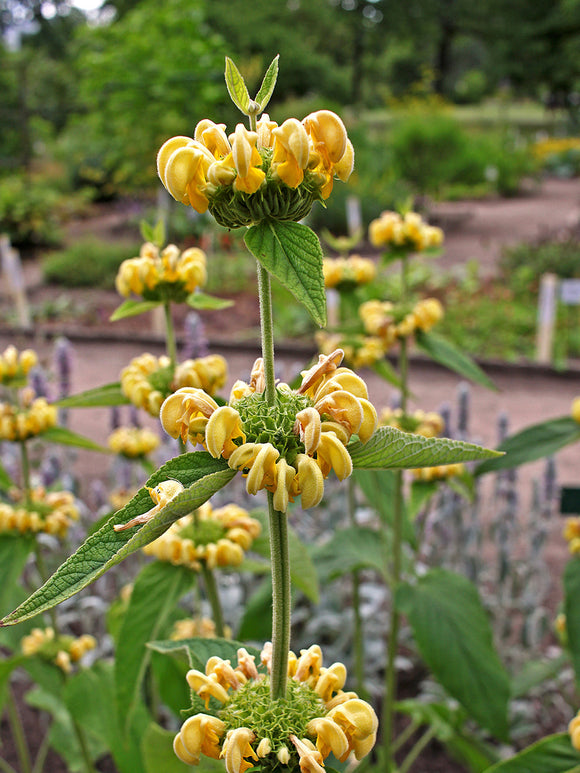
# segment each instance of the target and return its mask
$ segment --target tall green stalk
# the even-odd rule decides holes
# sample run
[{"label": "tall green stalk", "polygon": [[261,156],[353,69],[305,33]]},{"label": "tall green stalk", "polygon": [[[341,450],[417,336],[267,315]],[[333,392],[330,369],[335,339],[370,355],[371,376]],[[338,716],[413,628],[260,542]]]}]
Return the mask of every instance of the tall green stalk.
[{"label": "tall green stalk", "polygon": [[[288,667],[288,655],[290,644],[291,600],[288,532],[286,515],[276,510],[273,504],[273,494],[269,492],[268,499],[273,606],[272,640],[271,695],[273,700],[285,697]],[[274,406],[276,399],[272,302],[270,277],[267,271],[258,263],[257,267],[260,308],[261,340],[265,379],[265,398],[268,405]]]},{"label": "tall green stalk", "polygon": [[[354,629],[353,634],[356,693],[363,699],[367,696],[364,684],[364,658],[365,654],[364,645],[363,625],[360,609],[360,583],[359,572],[355,570],[351,573],[352,587],[352,600]],[[347,482],[348,507],[350,524],[354,527],[357,525],[355,514],[356,509],[355,494],[355,485],[351,477]]]},{"label": "tall green stalk", "polygon": [[7,697],[6,706],[8,718],[16,748],[21,773],[32,773],[31,761],[21,718],[13,695],[9,686],[7,689]]},{"label": "tall green stalk", "polygon": [[212,615],[216,628],[216,636],[223,638],[225,634],[223,614],[218,592],[217,585],[214,572],[208,567],[206,562],[202,560],[201,564],[207,598],[210,604],[212,611]]},{"label": "tall green stalk", "polygon": [[[403,536],[403,471],[398,469],[395,473],[395,487],[393,509],[392,569],[390,582],[391,599],[389,637],[387,648],[387,665],[385,677],[385,688],[382,718],[383,746],[383,757],[387,773],[396,770],[393,747],[395,704],[397,696],[397,682],[396,659],[398,648],[400,616],[396,607],[396,593],[401,580]],[[400,344],[398,366],[401,385],[401,408],[404,414],[407,408],[408,380],[408,355],[406,338],[402,338]],[[407,270],[407,256],[402,258],[401,273],[401,301],[405,303],[408,293]]]},{"label": "tall green stalk", "polygon": [[170,359],[171,367],[174,368],[177,361],[177,351],[175,334],[172,316],[171,313],[171,305],[169,301],[165,301],[164,306],[164,311],[166,335],[166,347],[167,355]]}]

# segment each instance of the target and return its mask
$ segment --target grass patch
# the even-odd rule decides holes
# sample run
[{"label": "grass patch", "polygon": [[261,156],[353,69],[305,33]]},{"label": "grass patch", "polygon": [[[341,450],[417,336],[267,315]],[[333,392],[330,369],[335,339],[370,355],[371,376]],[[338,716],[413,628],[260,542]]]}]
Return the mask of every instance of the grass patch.
[{"label": "grass patch", "polygon": [[96,287],[110,289],[114,288],[115,278],[119,267],[122,261],[135,256],[139,254],[139,245],[130,243],[111,243],[92,238],[80,240],[64,250],[52,253],[45,258],[42,263],[42,271],[47,282],[68,287]]}]

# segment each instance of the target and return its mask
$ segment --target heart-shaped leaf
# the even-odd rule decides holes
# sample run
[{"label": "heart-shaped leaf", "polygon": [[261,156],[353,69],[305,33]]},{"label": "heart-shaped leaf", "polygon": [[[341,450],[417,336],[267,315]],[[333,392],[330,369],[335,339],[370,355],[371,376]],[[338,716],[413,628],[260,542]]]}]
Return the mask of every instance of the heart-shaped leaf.
[{"label": "heart-shaped leaf", "polygon": [[316,323],[321,326],[326,325],[326,297],[322,268],[323,254],[318,238],[311,229],[297,222],[264,221],[249,228],[245,236],[246,246],[266,270],[280,281],[308,311]]}]

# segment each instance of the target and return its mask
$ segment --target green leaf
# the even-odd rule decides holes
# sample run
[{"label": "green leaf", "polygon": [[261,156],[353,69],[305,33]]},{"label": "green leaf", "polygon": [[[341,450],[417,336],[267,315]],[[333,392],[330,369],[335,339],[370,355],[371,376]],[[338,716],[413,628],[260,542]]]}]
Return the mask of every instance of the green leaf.
[{"label": "green leaf", "polygon": [[118,713],[125,728],[130,724],[133,713],[138,703],[140,690],[150,659],[151,652],[146,646],[148,641],[159,637],[177,601],[193,586],[196,574],[189,569],[158,561],[148,565],[140,572],[135,581],[128,608],[117,640],[115,663],[115,675],[117,706]]},{"label": "green leaf", "polygon": [[[392,527],[394,520],[394,505],[396,494],[396,473],[390,470],[373,470],[359,469],[354,471],[353,477],[361,489],[369,504],[376,509],[383,523]],[[416,546],[416,535],[412,524],[409,519],[405,502],[401,500],[403,524],[403,539],[412,546]]]},{"label": "green leaf", "polygon": [[511,691],[512,698],[520,698],[526,696],[530,690],[548,680],[556,677],[561,673],[563,668],[569,663],[569,655],[565,652],[552,659],[540,660],[534,660],[526,662],[518,673],[512,678]]},{"label": "green leaf", "polygon": [[[141,743],[142,756],[144,761],[146,773],[187,773],[191,770],[191,766],[185,764],[176,756],[173,750],[173,740],[176,733],[165,730],[155,723],[151,723],[147,728]],[[206,760],[217,764],[215,770],[223,773],[224,768],[222,763],[203,757],[204,770],[210,771],[214,769],[210,765],[206,766]]]},{"label": "green leaf", "polygon": [[172,478],[180,481],[187,488],[157,513],[154,518],[144,525],[118,532],[113,529],[114,524],[123,524],[133,518],[150,510],[153,504],[146,487],[141,489],[124,508],[115,514],[107,523],[85,540],[75,553],[60,566],[47,582],[13,612],[0,622],[1,625],[13,625],[51,608],[81,590],[132,553],[138,550],[164,533],[174,521],[199,507],[228,482],[235,474],[222,459],[213,459],[207,452],[199,451],[181,455],[162,466],[146,483],[147,487],[155,487],[159,482]]},{"label": "green leaf", "polygon": [[205,666],[208,659],[215,655],[224,659],[230,659],[233,663],[237,663],[237,650],[243,646],[250,654],[255,656],[259,665],[260,651],[250,646],[238,641],[215,638],[211,639],[203,638],[192,638],[176,641],[172,640],[156,641],[149,642],[147,646],[153,650],[162,654],[186,657],[190,668],[205,671]]},{"label": "green leaf", "polygon": [[507,709],[510,691],[509,678],[493,646],[491,626],[474,585],[464,577],[445,570],[433,569],[419,579],[415,585],[402,584],[396,594],[397,606],[407,617],[412,628],[418,648],[423,658],[438,680],[453,698],[459,701],[473,718],[499,738],[506,739],[508,730]]},{"label": "green leaf", "polygon": [[437,482],[433,481],[413,481],[410,488],[410,494],[408,504],[409,517],[414,520],[422,509],[437,492],[439,487]]},{"label": "green leaf", "polygon": [[259,112],[263,112],[270,100],[274,90],[278,76],[279,58],[279,53],[272,61],[267,70],[255,100],[259,106]]},{"label": "green leaf", "polygon": [[[26,700],[27,704],[50,714],[52,718],[52,722],[49,732],[50,745],[66,762],[67,770],[71,773],[84,773],[88,768],[74,727],[73,718],[62,698],[62,688],[58,695],[37,686],[26,694]],[[99,739],[90,734],[86,739],[89,755],[93,761],[107,752],[106,745]],[[63,688],[62,674],[59,682]]]},{"label": "green leaf", "polygon": [[540,740],[509,759],[494,765],[486,770],[485,773],[578,773],[580,769],[580,753],[572,747],[569,735],[564,733],[549,736]]},{"label": "green leaf", "polygon": [[[317,572],[306,547],[299,538],[293,529],[289,526],[288,534],[291,582],[296,588],[303,592],[306,597],[314,603],[319,603],[319,586]],[[264,511],[257,510],[252,512],[252,516],[261,522],[262,528],[260,536],[253,542],[251,550],[269,560],[270,556],[269,527],[268,517]]]},{"label": "green leaf", "polygon": [[15,485],[10,476],[1,463],[0,466],[0,489],[6,491],[10,489]]},{"label": "green leaf", "polygon": [[110,321],[117,321],[122,319],[139,315],[147,312],[163,304],[162,300],[154,301],[140,301],[131,299],[127,299],[116,309],[110,317]]},{"label": "green leaf", "polygon": [[233,102],[245,116],[249,114],[250,97],[246,86],[243,77],[234,63],[229,57],[226,57],[225,80],[228,92]]},{"label": "green leaf", "polygon": [[191,702],[191,691],[185,677],[190,666],[174,658],[168,657],[151,650],[151,671],[161,700],[175,715],[179,717],[183,708],[189,706]]},{"label": "green leaf", "polygon": [[7,687],[13,670],[22,663],[25,658],[23,655],[13,657],[0,660],[0,717],[2,714],[7,695]]},{"label": "green leaf", "polygon": [[219,310],[228,308],[234,305],[234,301],[227,299],[223,299],[200,292],[194,292],[187,297],[186,302],[191,308],[199,310]]},{"label": "green leaf", "polygon": [[310,228],[299,223],[293,222],[268,221],[249,227],[244,239],[249,250],[267,271],[278,279],[308,311],[316,323],[321,326],[326,325],[326,299],[322,266],[323,254],[318,238]]},{"label": "green leaf", "polygon": [[119,773],[146,773],[141,754],[141,739],[151,720],[142,703],[134,714],[130,730],[126,730],[115,708],[114,668],[112,663],[100,661],[96,663],[89,669],[81,670],[67,681],[64,692],[65,702],[70,713],[90,737],[96,738],[105,744],[112,754]]},{"label": "green leaf", "polygon": [[415,468],[465,462],[497,457],[498,452],[472,444],[446,438],[426,438],[422,436],[403,432],[393,427],[384,426],[378,428],[368,442],[364,445],[359,441],[351,442],[347,448],[351,456],[354,467],[368,469],[380,469]]},{"label": "green leaf", "polygon": [[566,628],[568,643],[568,647],[574,668],[576,680],[576,684],[580,686],[580,606],[578,602],[580,591],[580,557],[573,557],[567,564],[564,570],[563,576],[564,598],[564,611],[566,618]]},{"label": "green leaf", "polygon": [[388,383],[389,383],[401,390],[402,385],[400,377],[393,366],[385,359],[381,359],[372,364],[371,368],[376,374]]},{"label": "green leaf", "polygon": [[426,352],[433,360],[468,379],[487,388],[497,391],[497,387],[478,365],[467,355],[459,350],[449,341],[438,334],[416,331],[416,342],[419,348]]},{"label": "green leaf", "polygon": [[0,538],[0,614],[5,614],[13,600],[14,588],[18,582],[28,558],[35,545],[34,539],[21,535],[2,534]]},{"label": "green leaf", "polygon": [[501,470],[513,468],[554,454],[563,447],[580,441],[580,426],[570,415],[533,425],[509,437],[496,449],[505,453],[501,458],[491,459],[477,466],[474,472],[475,475],[480,475]]},{"label": "green leaf", "polygon": [[327,581],[361,569],[371,568],[376,570],[385,578],[390,551],[385,535],[370,528],[356,526],[334,532],[330,540],[315,551],[315,562],[321,576]]},{"label": "green leaf", "polygon": [[70,396],[54,403],[57,407],[68,408],[97,407],[104,407],[129,404],[129,399],[122,393],[120,382],[116,382],[87,390],[79,394]]},{"label": "green leaf", "polygon": [[71,431],[67,427],[55,426],[42,432],[40,436],[43,440],[56,444],[70,446],[98,452],[103,453],[110,454],[111,450],[96,443],[90,439]]}]

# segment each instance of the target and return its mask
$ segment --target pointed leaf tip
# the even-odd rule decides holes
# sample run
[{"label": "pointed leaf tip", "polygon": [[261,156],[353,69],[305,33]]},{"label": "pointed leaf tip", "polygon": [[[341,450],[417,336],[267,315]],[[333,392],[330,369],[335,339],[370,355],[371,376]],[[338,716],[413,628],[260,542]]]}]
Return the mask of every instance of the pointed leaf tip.
[{"label": "pointed leaf tip", "polygon": [[226,56],[225,77],[226,86],[231,99],[241,112],[247,115],[249,114],[250,98],[244,79],[233,60]]}]

